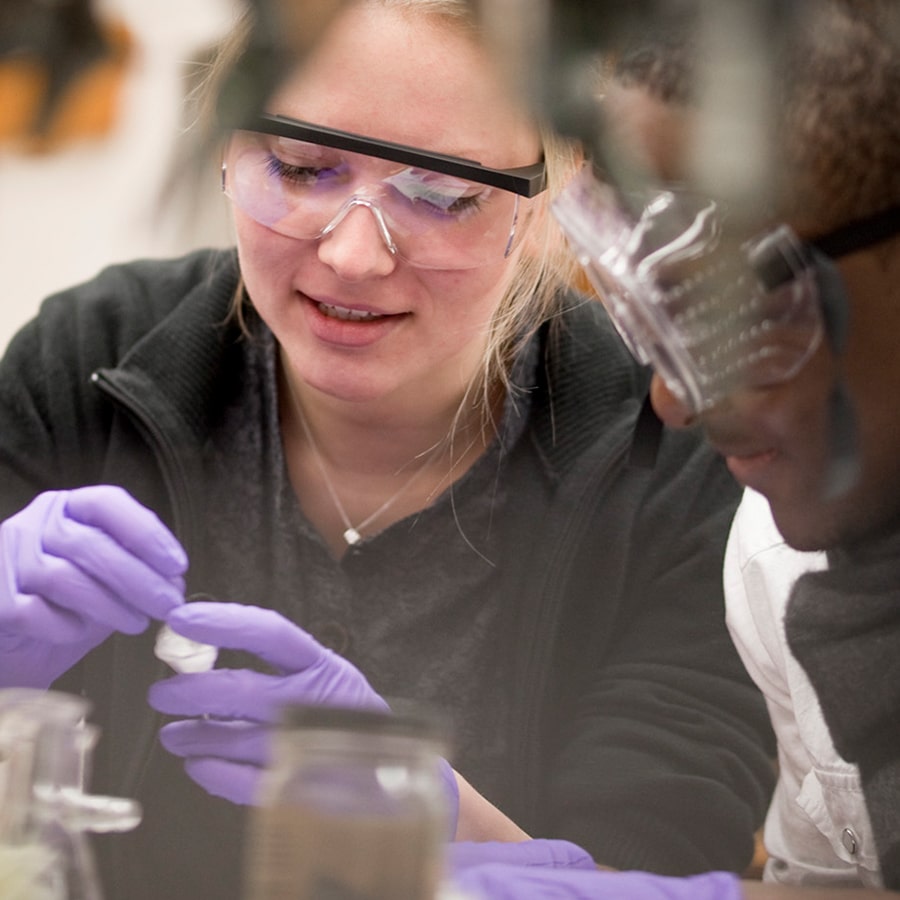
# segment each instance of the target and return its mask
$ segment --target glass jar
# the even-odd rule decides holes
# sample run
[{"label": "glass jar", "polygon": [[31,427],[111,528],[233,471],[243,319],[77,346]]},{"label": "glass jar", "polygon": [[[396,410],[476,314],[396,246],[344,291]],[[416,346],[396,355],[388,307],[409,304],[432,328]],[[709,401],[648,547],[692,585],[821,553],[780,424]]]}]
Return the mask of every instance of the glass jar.
[{"label": "glass jar", "polygon": [[263,781],[261,803],[250,816],[245,900],[434,900],[441,880],[443,851],[449,828],[447,797],[440,770],[440,759],[445,753],[445,733],[440,722],[422,714],[402,715],[315,706],[288,707],[274,739],[272,763]]},{"label": "glass jar", "polygon": [[0,689],[0,896],[5,900],[102,900],[102,892],[85,832],[128,831],[140,823],[141,808],[134,800],[86,794],[91,756],[100,731],[85,721],[90,704],[81,697],[60,692],[23,688]]}]

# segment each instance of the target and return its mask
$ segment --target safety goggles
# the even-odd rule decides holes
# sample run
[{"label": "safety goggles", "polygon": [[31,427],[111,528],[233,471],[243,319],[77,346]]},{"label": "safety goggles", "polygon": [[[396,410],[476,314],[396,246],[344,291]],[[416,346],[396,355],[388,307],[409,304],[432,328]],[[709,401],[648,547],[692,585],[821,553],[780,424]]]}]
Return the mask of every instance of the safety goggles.
[{"label": "safety goggles", "polygon": [[884,240],[900,231],[900,208],[893,208],[812,242],[803,242],[785,225],[745,239],[737,239],[726,226],[727,213],[712,200],[687,191],[666,188],[624,198],[586,167],[554,201],[552,209],[620,334],[635,357],[656,370],[676,396],[696,413],[709,408],[737,389],[769,386],[787,381],[799,372],[827,333],[836,345],[834,330],[846,319],[846,299],[837,274],[829,260]]},{"label": "safety goggles", "polygon": [[523,168],[493,169],[473,161],[382,141],[277,116],[260,116],[251,129],[233,132],[226,148],[222,170],[222,188],[235,206],[259,223],[280,234],[300,240],[318,240],[330,235],[353,210],[365,209],[374,217],[379,234],[390,252],[417,267],[439,269],[469,269],[509,255],[514,242],[522,198],[531,198],[545,189],[545,168],[543,162]]}]

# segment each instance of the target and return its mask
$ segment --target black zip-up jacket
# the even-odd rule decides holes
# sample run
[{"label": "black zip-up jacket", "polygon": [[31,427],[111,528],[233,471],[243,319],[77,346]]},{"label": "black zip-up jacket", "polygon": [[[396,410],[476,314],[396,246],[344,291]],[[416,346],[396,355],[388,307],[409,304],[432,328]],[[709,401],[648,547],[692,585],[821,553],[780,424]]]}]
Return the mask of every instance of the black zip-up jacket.
[{"label": "black zip-up jacket", "polygon": [[[511,489],[500,528],[498,579],[507,618],[508,762],[515,790],[505,811],[534,836],[571,838],[608,866],[681,874],[711,869],[740,870],[749,862],[772,785],[772,742],[763,700],[746,676],[725,629],[721,582],[721,555],[739,492],[722,464],[694,433],[663,433],[654,466],[632,465],[635,426],[649,377],[626,353],[598,304],[580,304],[542,334],[540,375],[525,433],[504,462]],[[209,547],[204,527],[203,454],[210,432],[241,383],[247,345],[228,313],[238,282],[236,255],[229,250],[110,268],[93,281],[51,298],[11,343],[0,365],[0,518],[5,519],[42,491],[100,483],[120,484],[172,526],[190,555],[189,589],[199,589],[228,547]],[[152,630],[139,637],[113,636],[55,685],[88,695],[101,731],[91,786],[96,792],[137,797],[148,812],[134,833],[103,837],[97,844],[108,900],[239,897],[243,810],[200,791],[155,741],[160,719],[146,703],[147,687],[168,672],[152,655]]]}]

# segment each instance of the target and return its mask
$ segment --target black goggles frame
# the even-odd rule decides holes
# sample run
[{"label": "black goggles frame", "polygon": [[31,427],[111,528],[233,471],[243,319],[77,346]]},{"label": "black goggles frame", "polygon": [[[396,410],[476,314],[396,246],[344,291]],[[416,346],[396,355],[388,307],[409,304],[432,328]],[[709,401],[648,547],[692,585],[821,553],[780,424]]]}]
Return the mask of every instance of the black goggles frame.
[{"label": "black goggles frame", "polygon": [[895,205],[871,215],[847,223],[820,237],[807,240],[808,243],[830,258],[835,259],[874,246],[900,234],[900,205]]},{"label": "black goggles frame", "polygon": [[[808,265],[814,265],[816,252],[832,260],[875,246],[900,234],[900,205],[894,205],[878,212],[849,222],[819,237],[801,240],[800,246]],[[841,292],[831,291],[820,297],[827,335],[835,352],[842,352],[846,341],[849,312],[846,299]],[[768,290],[773,290],[791,279],[793,275],[783,258],[771,256],[767,258],[758,258],[753,261],[753,270]]]},{"label": "black goggles frame", "polygon": [[454,156],[435,153],[406,145],[389,142],[312,124],[285,116],[263,114],[242,125],[242,129],[321,145],[345,151],[363,154],[418,167],[498,188],[529,199],[546,190],[546,167],[543,161],[528,166],[506,169],[496,169],[484,166],[476,161]]}]

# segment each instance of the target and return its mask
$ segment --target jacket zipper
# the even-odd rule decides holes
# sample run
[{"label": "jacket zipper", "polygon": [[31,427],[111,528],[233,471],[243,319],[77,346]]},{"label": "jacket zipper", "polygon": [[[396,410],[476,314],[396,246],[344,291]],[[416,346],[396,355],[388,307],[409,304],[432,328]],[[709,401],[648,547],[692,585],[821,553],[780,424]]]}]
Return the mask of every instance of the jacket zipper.
[{"label": "jacket zipper", "polygon": [[133,397],[118,387],[105,372],[99,370],[92,373],[90,381],[121,407],[132,419],[146,436],[148,445],[154,450],[169,498],[176,532],[184,536],[184,542],[190,546],[193,530],[193,517],[190,509],[185,509],[177,498],[189,496],[186,490],[186,479],[182,468],[173,449],[153,420]]}]

